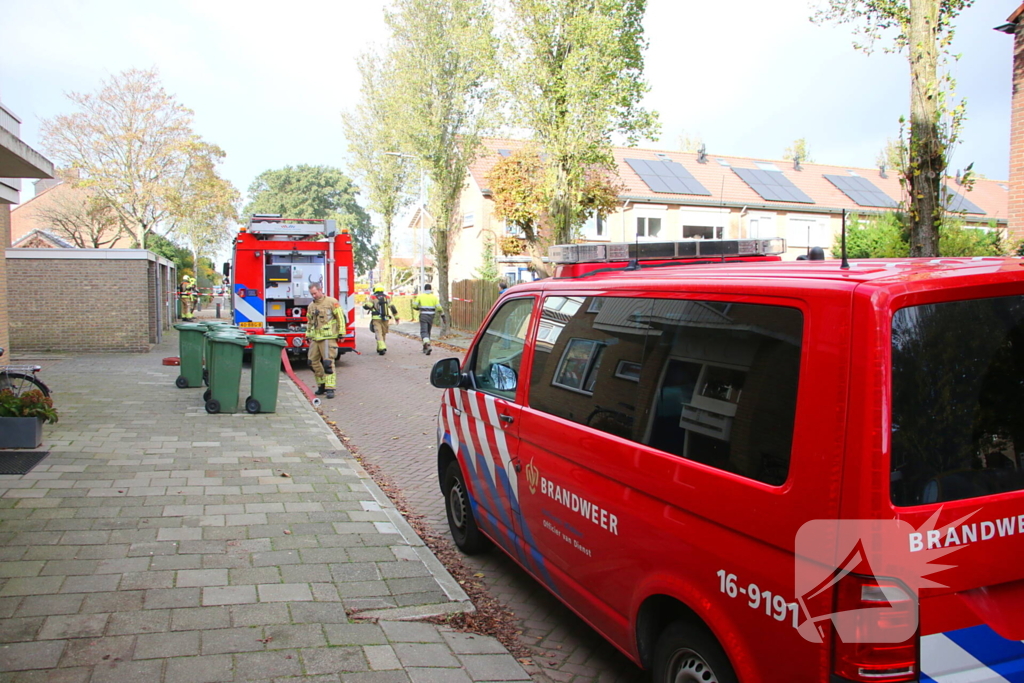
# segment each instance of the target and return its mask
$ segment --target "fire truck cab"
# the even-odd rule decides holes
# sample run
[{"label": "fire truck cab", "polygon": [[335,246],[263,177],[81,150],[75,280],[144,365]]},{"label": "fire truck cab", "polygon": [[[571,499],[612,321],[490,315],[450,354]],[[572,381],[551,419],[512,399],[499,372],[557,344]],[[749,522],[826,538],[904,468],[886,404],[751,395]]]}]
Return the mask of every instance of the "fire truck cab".
[{"label": "fire truck cab", "polygon": [[337,299],[346,312],[346,330],[339,340],[339,355],[355,350],[353,287],[354,283],[352,240],[347,232],[338,230],[335,220],[287,219],[271,214],[256,214],[238,234],[233,244],[232,283],[231,292],[234,323],[251,334],[269,334],[287,338],[289,355],[305,355],[309,344],[306,338],[306,308],[312,301],[309,285],[319,284],[326,294]]}]

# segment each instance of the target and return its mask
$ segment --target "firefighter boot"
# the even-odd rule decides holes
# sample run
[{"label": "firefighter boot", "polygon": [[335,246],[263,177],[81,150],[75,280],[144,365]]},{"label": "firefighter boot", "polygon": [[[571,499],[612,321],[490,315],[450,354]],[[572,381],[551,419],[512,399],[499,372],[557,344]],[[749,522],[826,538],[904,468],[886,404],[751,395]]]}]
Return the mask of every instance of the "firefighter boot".
[{"label": "firefighter boot", "polygon": [[386,343],[382,340],[377,340],[377,353],[380,355],[384,355],[386,352]]},{"label": "firefighter boot", "polygon": [[318,384],[317,389],[315,393],[315,395],[323,395],[326,393],[326,389],[324,384]]},{"label": "firefighter boot", "polygon": [[325,382],[324,386],[326,391],[326,399],[333,399],[335,396],[336,379],[338,379],[334,373],[325,376]]}]

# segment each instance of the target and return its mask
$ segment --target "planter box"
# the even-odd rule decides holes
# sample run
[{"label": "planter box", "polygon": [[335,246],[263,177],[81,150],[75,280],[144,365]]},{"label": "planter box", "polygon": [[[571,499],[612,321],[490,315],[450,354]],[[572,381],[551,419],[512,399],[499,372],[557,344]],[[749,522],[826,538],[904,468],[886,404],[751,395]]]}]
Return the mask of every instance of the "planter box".
[{"label": "planter box", "polygon": [[44,420],[40,418],[30,417],[0,417],[0,448],[36,448],[42,444],[42,428]]}]

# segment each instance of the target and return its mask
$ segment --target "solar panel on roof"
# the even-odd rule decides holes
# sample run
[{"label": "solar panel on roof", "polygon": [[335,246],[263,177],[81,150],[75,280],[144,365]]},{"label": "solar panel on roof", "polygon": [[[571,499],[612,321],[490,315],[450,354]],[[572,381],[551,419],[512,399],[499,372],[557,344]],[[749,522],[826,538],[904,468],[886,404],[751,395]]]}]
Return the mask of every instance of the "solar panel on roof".
[{"label": "solar panel on roof", "polygon": [[942,187],[943,203],[947,210],[951,212],[961,212],[984,215],[986,212],[968,199],[944,185]]},{"label": "solar panel on roof", "polygon": [[892,208],[897,207],[897,203],[873,185],[868,179],[859,176],[843,175],[830,175],[826,174],[823,176],[859,206]]},{"label": "solar panel on roof", "polygon": [[670,161],[655,161],[636,159],[625,159],[626,163],[634,170],[653,192],[666,193],[711,196],[710,192],[703,187],[681,163]]},{"label": "solar panel on roof", "polygon": [[814,200],[797,187],[780,171],[769,171],[754,169],[737,168],[733,167],[733,171],[756,192],[763,198],[770,201],[815,204]]},{"label": "solar panel on roof", "polygon": [[507,149],[498,149],[498,153],[503,157],[507,157],[511,156],[511,151]]}]

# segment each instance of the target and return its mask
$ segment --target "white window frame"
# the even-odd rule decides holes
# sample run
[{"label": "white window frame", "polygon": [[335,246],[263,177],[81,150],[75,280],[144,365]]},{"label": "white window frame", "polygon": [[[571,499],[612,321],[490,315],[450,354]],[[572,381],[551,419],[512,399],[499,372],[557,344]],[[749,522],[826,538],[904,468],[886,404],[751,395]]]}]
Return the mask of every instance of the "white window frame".
[{"label": "white window frame", "polygon": [[[644,205],[640,206],[636,206],[633,211],[633,234],[626,237],[642,241],[663,241],[667,240],[666,232],[667,226],[668,211],[666,205]],[[649,235],[649,224],[646,220],[652,218],[659,219],[660,223],[659,234],[655,236]],[[645,234],[641,236],[638,232],[641,218],[645,221]]]},{"label": "white window frame", "polygon": [[786,221],[786,232],[785,236],[787,248],[808,248],[817,246],[827,250],[831,249],[833,239],[830,222],[827,216],[801,214],[788,214]]}]

